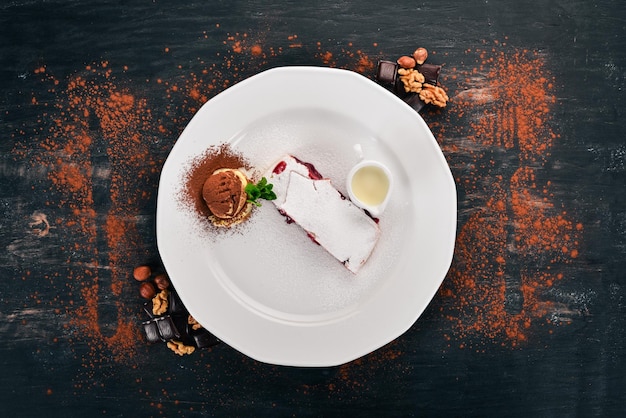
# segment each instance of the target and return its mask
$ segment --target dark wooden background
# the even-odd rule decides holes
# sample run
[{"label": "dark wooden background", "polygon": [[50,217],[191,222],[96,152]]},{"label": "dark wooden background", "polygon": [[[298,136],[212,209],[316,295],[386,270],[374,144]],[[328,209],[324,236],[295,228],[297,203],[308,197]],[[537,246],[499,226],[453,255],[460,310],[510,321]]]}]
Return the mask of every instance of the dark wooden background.
[{"label": "dark wooden background", "polygon": [[[626,3],[617,0],[377,2],[317,1],[36,1],[4,1],[0,7],[0,368],[0,415],[5,416],[437,416],[623,416],[626,412],[626,197],[625,84],[626,62]],[[442,146],[458,185],[459,206],[457,251],[450,273],[426,312],[406,334],[370,355],[338,368],[302,369],[261,364],[222,344],[187,357],[174,356],[164,345],[147,346],[138,328],[144,317],[131,272],[134,265],[159,262],[154,227],[159,168],[197,106],[229,86],[264,69],[290,64],[346,67],[374,78],[372,63],[412,52],[419,45],[431,50],[430,62],[444,65],[441,80],[452,100],[444,111],[424,110],[422,114]],[[501,135],[511,114],[497,110],[515,108],[513,136]],[[530,154],[520,129],[524,123],[532,125]],[[520,86],[516,90],[503,62],[509,62]],[[535,95],[538,110],[526,105],[528,91]],[[123,101],[107,105],[114,95]]]}]

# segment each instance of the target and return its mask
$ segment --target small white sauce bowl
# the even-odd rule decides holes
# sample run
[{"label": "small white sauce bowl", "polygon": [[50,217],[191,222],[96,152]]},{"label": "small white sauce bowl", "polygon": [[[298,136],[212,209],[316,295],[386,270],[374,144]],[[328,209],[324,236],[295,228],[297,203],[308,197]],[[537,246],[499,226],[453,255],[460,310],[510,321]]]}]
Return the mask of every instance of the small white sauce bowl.
[{"label": "small white sauce bowl", "polygon": [[[349,171],[346,182],[346,186],[350,200],[357,206],[369,212],[371,216],[376,217],[380,216],[386,208],[393,190],[393,178],[391,173],[387,166],[375,160],[363,160],[358,163]],[[364,202],[356,196],[353,187],[353,181],[355,174],[366,167],[374,167],[379,169],[387,177],[388,183],[387,192],[383,200],[379,203],[374,205]]]}]

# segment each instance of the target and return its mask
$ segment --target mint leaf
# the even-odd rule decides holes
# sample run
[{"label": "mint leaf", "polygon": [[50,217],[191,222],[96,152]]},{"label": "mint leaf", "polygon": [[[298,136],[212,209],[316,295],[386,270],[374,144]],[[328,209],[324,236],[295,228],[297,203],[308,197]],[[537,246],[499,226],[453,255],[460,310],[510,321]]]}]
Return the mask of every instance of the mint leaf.
[{"label": "mint leaf", "polygon": [[246,185],[245,190],[248,196],[247,201],[257,206],[261,206],[262,205],[256,200],[260,199],[269,200],[274,200],[278,197],[276,195],[272,190],[273,184],[269,183],[265,177],[262,177],[257,184],[249,183]]}]

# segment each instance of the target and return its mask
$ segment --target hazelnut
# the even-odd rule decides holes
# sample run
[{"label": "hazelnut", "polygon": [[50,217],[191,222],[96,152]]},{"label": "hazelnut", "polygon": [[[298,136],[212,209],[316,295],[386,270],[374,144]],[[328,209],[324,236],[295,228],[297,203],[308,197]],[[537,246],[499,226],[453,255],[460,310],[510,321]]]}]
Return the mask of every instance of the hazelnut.
[{"label": "hazelnut", "polygon": [[170,282],[166,274],[159,274],[154,278],[154,282],[157,287],[159,290],[163,290],[169,288],[170,284]]},{"label": "hazelnut", "polygon": [[145,298],[146,299],[151,299],[155,297],[156,293],[156,291],[154,285],[150,282],[143,282],[140,286],[139,290],[141,297]]},{"label": "hazelnut", "polygon": [[398,57],[397,64],[403,68],[409,69],[414,68],[416,64],[415,60],[411,57],[407,56],[403,56],[399,58]]},{"label": "hazelnut", "polygon": [[428,56],[428,53],[426,49],[420,47],[415,50],[413,54],[413,57],[418,65],[419,65],[423,64],[426,60]]},{"label": "hazelnut", "polygon": [[144,281],[148,279],[151,275],[151,271],[150,267],[146,265],[142,265],[135,268],[133,272],[133,277],[138,281]]}]

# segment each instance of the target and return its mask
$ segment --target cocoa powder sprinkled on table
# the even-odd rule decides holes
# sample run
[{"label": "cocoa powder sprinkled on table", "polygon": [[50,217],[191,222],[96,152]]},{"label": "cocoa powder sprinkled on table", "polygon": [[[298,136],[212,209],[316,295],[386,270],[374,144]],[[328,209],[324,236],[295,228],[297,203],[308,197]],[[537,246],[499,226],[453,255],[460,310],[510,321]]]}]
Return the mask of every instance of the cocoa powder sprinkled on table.
[{"label": "cocoa powder sprinkled on table", "polygon": [[[84,341],[90,352],[82,358],[87,370],[107,359],[124,363],[133,358],[141,338],[133,319],[134,308],[124,302],[124,289],[129,286],[125,264],[133,261],[129,258],[143,245],[136,226],[136,215],[151,196],[148,178],[156,173],[158,165],[150,156],[150,137],[145,134],[153,128],[152,116],[146,101],[138,98],[127,89],[118,85],[108,62],[90,64],[65,80],[59,80],[41,67],[36,71],[42,82],[51,85],[50,92],[54,94],[52,105],[44,108],[43,116],[50,123],[42,130],[38,147],[19,144],[14,148],[14,155],[29,159],[32,165],[45,168],[51,187],[41,193],[46,197],[46,203],[58,216],[55,222],[56,234],[68,265],[65,292],[52,304],[65,303],[62,310],[67,314],[68,326],[74,330],[72,341]],[[102,193],[106,193],[106,205],[102,214],[96,213],[96,207],[102,204]],[[108,300],[106,320],[103,316],[103,300]]]},{"label": "cocoa powder sprinkled on table", "polygon": [[[546,58],[537,52],[512,48],[498,42],[489,50],[466,51],[468,57],[476,56],[474,71],[449,70],[447,83],[457,82],[457,89],[451,100],[452,105],[443,120],[430,124],[454,169],[458,186],[473,202],[469,216],[459,229],[453,263],[440,292],[446,303],[441,309],[453,326],[446,337],[459,346],[479,349],[489,343],[515,347],[528,340],[540,325],[548,322],[567,323],[572,318],[559,318],[557,311],[572,311],[549,297],[549,292],[563,277],[568,264],[578,257],[583,226],[555,202],[551,181],[545,177],[544,167],[558,134],[552,119],[555,102],[553,90],[555,81],[546,68]],[[504,155],[505,167],[492,156],[493,152]],[[464,163],[465,173],[453,167]]]}]

